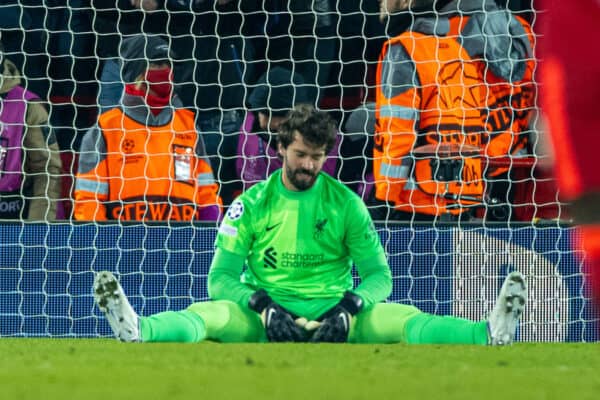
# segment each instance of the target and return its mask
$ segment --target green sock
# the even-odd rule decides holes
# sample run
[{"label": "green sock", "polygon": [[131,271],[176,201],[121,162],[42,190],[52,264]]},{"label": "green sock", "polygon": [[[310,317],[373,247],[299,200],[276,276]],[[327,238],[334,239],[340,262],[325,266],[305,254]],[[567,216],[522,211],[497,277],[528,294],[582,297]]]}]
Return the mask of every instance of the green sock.
[{"label": "green sock", "polygon": [[406,331],[407,342],[415,344],[480,344],[484,345],[488,343],[487,321],[475,322],[465,319],[447,316],[440,316],[424,313],[415,316],[407,322]]},{"label": "green sock", "polygon": [[140,317],[140,335],[143,342],[170,342],[193,343],[202,341],[206,335],[205,324],[201,316],[186,310],[176,312],[170,311],[160,313],[147,317]]}]

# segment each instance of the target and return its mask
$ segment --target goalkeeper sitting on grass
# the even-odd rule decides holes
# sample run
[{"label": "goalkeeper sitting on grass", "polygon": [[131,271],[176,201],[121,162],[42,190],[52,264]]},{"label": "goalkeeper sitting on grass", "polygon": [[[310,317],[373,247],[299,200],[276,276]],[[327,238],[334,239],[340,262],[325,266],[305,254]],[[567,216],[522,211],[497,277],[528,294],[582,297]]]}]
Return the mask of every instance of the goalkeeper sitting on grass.
[{"label": "goalkeeper sitting on grass", "polygon": [[[497,302],[488,320],[478,322],[452,317],[427,314],[412,306],[393,303],[382,303],[390,294],[392,286],[391,273],[377,233],[365,206],[358,196],[339,182],[320,171],[328,153],[335,141],[336,129],[329,116],[308,106],[296,106],[280,128],[277,147],[283,160],[283,168],[273,173],[267,180],[252,187],[233,203],[221,225],[216,240],[216,250],[208,278],[208,289],[211,301],[195,303],[183,311],[168,311],[145,317],[138,316],[129,303],[121,287],[111,272],[100,272],[94,282],[95,299],[117,337],[123,341],[160,342],[199,342],[205,340],[224,342],[307,342],[508,344],[512,343],[519,318],[526,302],[527,290],[523,276],[517,272],[510,273],[501,289]],[[354,290],[351,270],[353,261],[362,280]]]}]

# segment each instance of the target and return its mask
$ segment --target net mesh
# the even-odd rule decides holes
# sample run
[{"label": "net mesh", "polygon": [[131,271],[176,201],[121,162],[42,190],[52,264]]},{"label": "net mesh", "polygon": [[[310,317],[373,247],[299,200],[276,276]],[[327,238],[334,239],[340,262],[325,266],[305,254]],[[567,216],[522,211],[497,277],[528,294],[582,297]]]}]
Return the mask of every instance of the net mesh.
[{"label": "net mesh", "polygon": [[[226,207],[236,195],[281,165],[269,142],[253,132],[259,122],[258,112],[284,110],[295,102],[309,102],[330,113],[339,124],[338,141],[324,169],[349,186],[373,209],[382,205],[374,201],[373,157],[378,60],[384,42],[404,31],[420,17],[429,17],[438,30],[444,14],[421,5],[380,22],[378,1],[295,1],[129,0],[125,1],[27,0],[0,3],[0,25],[3,57],[2,92],[7,94],[17,82],[42,101],[49,116],[27,124],[41,133],[42,141],[28,140],[24,134],[17,145],[7,140],[11,127],[24,124],[7,119],[8,102],[3,94],[1,159],[4,181],[10,174],[24,176],[15,198],[2,186],[0,235],[0,336],[105,336],[111,332],[92,302],[91,287],[94,271],[108,269],[117,272],[135,309],[144,315],[169,309],[176,310],[207,297],[206,280],[213,249],[216,224],[76,221],[73,211],[75,176],[79,170],[83,137],[97,122],[100,114],[121,104],[124,87],[124,40],[140,34],[163,38],[170,48],[175,90],[181,106],[194,111],[208,161],[220,186],[218,191]],[[520,270],[529,277],[531,296],[519,333],[520,340],[569,341],[596,340],[581,252],[570,248],[571,236],[578,237],[577,230],[561,224],[569,221],[547,165],[541,142],[544,134],[537,129],[535,38],[537,11],[530,1],[510,1],[499,4],[532,27],[531,82],[520,83],[528,103],[510,91],[508,101],[499,106],[510,119],[512,139],[527,138],[519,151],[484,158],[486,199],[471,209],[472,221],[426,224],[412,216],[399,221],[388,208],[375,219],[393,271],[394,290],[390,300],[411,303],[428,312],[480,319],[490,311],[503,278],[512,270]],[[9,155],[24,150],[13,171],[9,168]],[[512,125],[525,112],[530,123],[525,126]],[[486,29],[492,20],[485,16],[481,34],[494,38]],[[493,178],[492,169],[499,166],[510,171]],[[267,90],[261,99],[252,98],[259,90]],[[283,71],[283,75],[269,76],[272,71]],[[490,68],[485,56],[478,61]],[[43,224],[22,223],[28,220]]]}]

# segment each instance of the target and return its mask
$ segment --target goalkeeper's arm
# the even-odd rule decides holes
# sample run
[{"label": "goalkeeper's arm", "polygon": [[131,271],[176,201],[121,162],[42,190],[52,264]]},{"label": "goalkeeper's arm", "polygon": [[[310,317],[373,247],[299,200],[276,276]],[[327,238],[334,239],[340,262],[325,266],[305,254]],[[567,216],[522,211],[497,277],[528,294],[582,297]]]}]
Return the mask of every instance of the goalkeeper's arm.
[{"label": "goalkeeper's arm", "polygon": [[234,302],[243,307],[247,307],[250,298],[255,291],[241,282],[240,278],[245,262],[245,258],[234,253],[218,248],[217,248],[213,258],[208,276],[208,293],[211,299],[216,300],[228,300]]},{"label": "goalkeeper's arm", "polygon": [[360,278],[360,283],[353,291],[356,295],[360,296],[363,301],[363,307],[368,307],[376,303],[382,302],[391,294],[392,288],[392,278],[390,268],[383,251],[376,256],[361,260],[355,263],[358,274]]}]

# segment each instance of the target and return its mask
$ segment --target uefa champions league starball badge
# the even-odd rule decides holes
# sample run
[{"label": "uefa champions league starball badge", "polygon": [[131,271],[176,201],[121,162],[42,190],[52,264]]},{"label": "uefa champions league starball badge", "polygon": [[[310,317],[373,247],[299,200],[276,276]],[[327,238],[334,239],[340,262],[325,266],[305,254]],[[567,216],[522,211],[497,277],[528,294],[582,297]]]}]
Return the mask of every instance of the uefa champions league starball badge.
[{"label": "uefa champions league starball badge", "polygon": [[231,220],[233,221],[238,219],[243,215],[244,209],[243,203],[239,201],[234,201],[229,208],[227,212],[227,217]]}]

